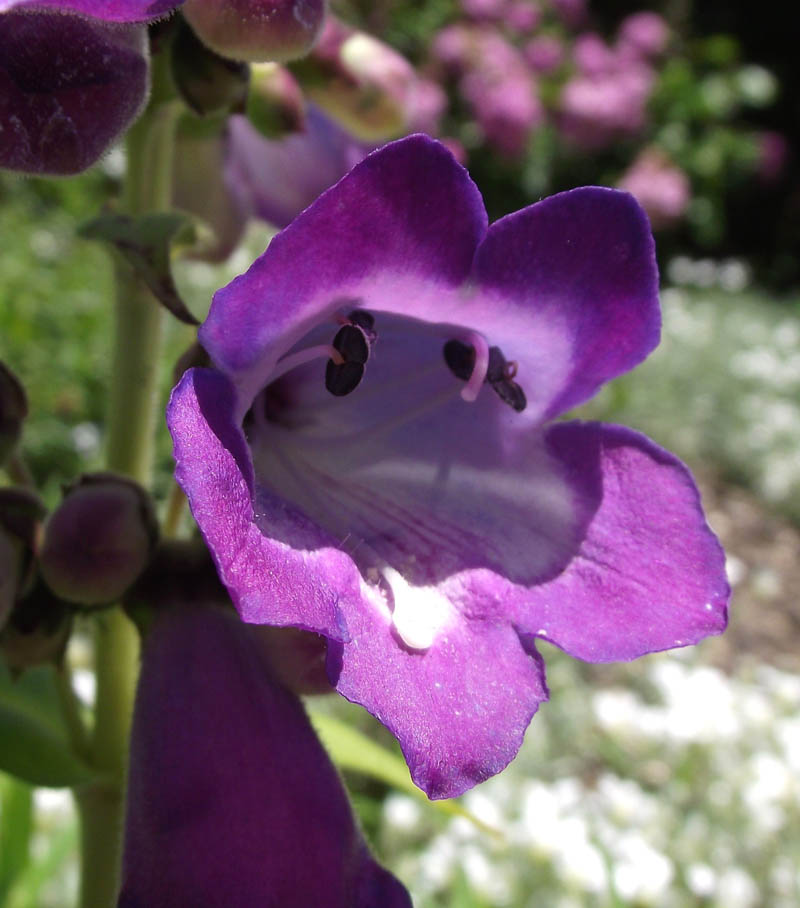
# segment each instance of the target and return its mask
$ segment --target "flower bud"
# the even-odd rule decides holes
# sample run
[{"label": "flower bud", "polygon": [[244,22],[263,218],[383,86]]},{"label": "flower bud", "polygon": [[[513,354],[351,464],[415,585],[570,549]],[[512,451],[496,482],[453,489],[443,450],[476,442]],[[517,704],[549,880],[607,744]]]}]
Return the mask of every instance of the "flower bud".
[{"label": "flower bud", "polygon": [[176,134],[173,173],[173,203],[175,207],[195,215],[211,228],[200,243],[183,253],[185,257],[211,262],[222,262],[232,253],[242,238],[249,214],[249,207],[243,195],[237,189],[226,168],[226,133],[224,125],[215,121],[209,122],[187,115],[179,123]]},{"label": "flower bud", "polygon": [[182,9],[183,15],[203,42],[215,51],[225,57],[253,62],[284,62],[296,59],[306,54],[318,36],[325,14],[325,0],[187,0]]},{"label": "flower bud", "polygon": [[254,64],[251,70],[251,86],[247,100],[246,111],[248,119],[261,135],[267,138],[276,139],[303,129],[305,121],[305,109],[302,91],[296,79],[285,67],[275,63]]},{"label": "flower bud", "polygon": [[30,593],[16,603],[6,625],[0,633],[0,650],[6,663],[12,672],[20,672],[27,668],[51,662],[59,663],[63,656],[72,628],[72,612],[68,605],[54,595],[43,583],[38,582]]},{"label": "flower bud", "polygon": [[152,502],[146,492],[130,479],[110,473],[97,473],[83,476],[67,490],[64,499],[47,524],[40,562],[42,576],[53,592],[67,601],[92,606],[112,604],[137,579],[148,563],[157,539],[157,526]]},{"label": "flower bud", "polygon": [[18,488],[2,488],[0,492],[0,628],[1,630],[16,600],[24,594],[31,583],[42,522],[46,512],[45,506],[34,493]]},{"label": "flower bud", "polygon": [[181,96],[192,111],[201,116],[242,110],[247,96],[249,80],[249,68],[247,64],[222,57],[204,45],[184,22],[179,22],[171,48],[171,69],[173,80]]},{"label": "flower bud", "polygon": [[389,46],[362,31],[354,31],[329,18],[317,47],[311,55],[294,68],[307,96],[343,125],[359,139],[376,142],[399,135],[406,129],[416,83],[416,75],[410,63]]},{"label": "flower bud", "polygon": [[0,13],[0,167],[36,174],[70,175],[81,171],[92,165],[137,116],[146,99],[149,88],[146,29],[143,25],[110,24],[99,20],[59,11],[23,8]]},{"label": "flower bud", "polygon": [[22,424],[27,416],[28,412],[27,398],[23,387],[15,375],[4,363],[0,361],[0,466],[2,466],[15,448],[21,434]]}]

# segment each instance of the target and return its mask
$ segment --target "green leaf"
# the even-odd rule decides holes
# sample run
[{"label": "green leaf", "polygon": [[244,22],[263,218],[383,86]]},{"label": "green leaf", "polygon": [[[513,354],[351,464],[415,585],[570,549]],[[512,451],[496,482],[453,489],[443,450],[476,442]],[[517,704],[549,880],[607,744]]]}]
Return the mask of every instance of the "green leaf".
[{"label": "green leaf", "polygon": [[138,217],[120,214],[105,214],[81,225],[78,232],[84,238],[95,239],[109,243],[124,257],[146,284],[155,297],[179,320],[190,325],[197,325],[198,321],[190,311],[178,292],[171,270],[171,254],[178,249],[190,248],[204,240],[204,230],[200,221],[192,216],[181,212],[172,211],[146,214]]},{"label": "green leaf", "polygon": [[0,904],[3,904],[6,893],[28,863],[33,825],[33,792],[31,786],[8,776],[2,776],[0,780]]},{"label": "green leaf", "polygon": [[96,778],[96,773],[71,750],[59,709],[53,668],[49,666],[28,670],[14,681],[5,667],[0,668],[0,769],[29,783],[50,787],[70,787],[87,783]]},{"label": "green leaf", "polygon": [[329,753],[334,763],[342,769],[357,772],[382,782],[400,791],[418,798],[430,807],[443,813],[466,818],[483,831],[494,836],[501,836],[500,832],[471,814],[456,799],[431,801],[412,781],[405,761],[400,754],[385,747],[339,719],[321,712],[309,711],[309,716],[313,726]]}]

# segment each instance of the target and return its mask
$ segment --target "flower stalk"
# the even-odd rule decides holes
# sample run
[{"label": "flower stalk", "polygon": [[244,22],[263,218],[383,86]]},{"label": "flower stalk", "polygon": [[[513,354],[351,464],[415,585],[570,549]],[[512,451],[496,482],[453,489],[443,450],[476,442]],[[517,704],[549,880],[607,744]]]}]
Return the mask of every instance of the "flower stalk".
[{"label": "flower stalk", "polygon": [[[95,667],[97,687],[95,722],[90,743],[90,760],[103,779],[76,794],[81,827],[81,908],[108,908],[116,903],[120,866],[125,795],[125,776],[132,709],[138,670],[139,643],[136,629],[119,607],[102,613],[94,620]],[[119,260],[115,263],[117,284],[106,462],[109,469],[126,474],[146,486],[151,476],[158,400],[158,385],[164,311],[129,265]],[[179,107],[173,100],[161,101],[156,89],[149,107],[127,135],[127,170],[123,202],[126,214],[137,215],[170,207],[173,140]]]}]

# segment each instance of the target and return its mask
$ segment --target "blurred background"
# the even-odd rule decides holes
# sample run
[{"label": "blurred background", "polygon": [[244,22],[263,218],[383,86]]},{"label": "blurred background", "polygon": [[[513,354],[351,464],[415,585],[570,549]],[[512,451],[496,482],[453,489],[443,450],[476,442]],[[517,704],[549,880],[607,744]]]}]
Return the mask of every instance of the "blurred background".
[{"label": "blurred background", "polygon": [[[642,367],[612,383],[576,415],[632,425],[684,458],[698,477],[710,522],[725,544],[734,595],[728,632],[695,648],[648,657],[630,665],[588,666],[569,659],[544,643],[552,699],[532,722],[522,753],[510,768],[449,807],[432,806],[410,789],[394,744],[367,714],[339,702],[310,703],[342,768],[369,838],[382,858],[409,887],[418,908],[693,906],[793,908],[800,902],[800,447],[800,72],[796,64],[796,35],[773,4],[680,0],[645,5],[628,0],[333,0],[334,13],[399,52],[414,68],[403,130],[428,132],[443,139],[469,168],[494,219],[562,189],[588,184],[623,187],[636,194],[652,219],[662,278],[664,342]],[[117,191],[125,155],[120,147],[79,179],[47,181],[0,174],[0,353],[25,383],[31,404],[23,451],[50,504],[56,504],[62,483],[101,464],[113,277],[108,255],[75,233]],[[0,773],[0,904],[14,908],[67,906],[74,900],[76,832],[68,792],[29,788]],[[202,318],[214,289],[246,268],[281,223],[261,199],[239,247],[222,262],[177,261],[178,285],[193,311]],[[358,763],[334,732],[344,718],[380,746]],[[164,362],[164,395],[172,382],[172,364],[191,340],[190,330],[170,324],[171,361]],[[164,501],[172,484],[169,440],[162,432],[156,493]],[[83,698],[92,699],[91,672],[77,670]],[[352,139],[373,147],[379,141],[362,135]],[[71,658],[85,661],[78,638]]]}]

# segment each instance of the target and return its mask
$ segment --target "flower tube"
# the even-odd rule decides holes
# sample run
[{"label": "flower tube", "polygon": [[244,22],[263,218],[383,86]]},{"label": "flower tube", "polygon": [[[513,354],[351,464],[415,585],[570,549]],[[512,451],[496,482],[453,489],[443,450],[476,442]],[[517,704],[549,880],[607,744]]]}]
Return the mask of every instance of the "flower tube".
[{"label": "flower tube", "polygon": [[405,889],[373,860],[358,830],[340,780],[311,727],[299,699],[276,682],[255,635],[232,614],[216,607],[172,606],[157,616],[144,643],[142,674],[135,705],[120,908],[165,908],[180,905],[226,906],[273,905],[289,908],[323,905],[333,908],[411,908]]}]

